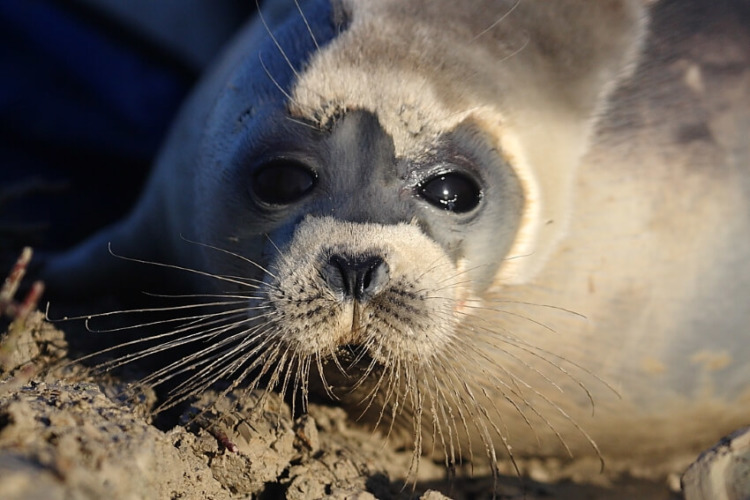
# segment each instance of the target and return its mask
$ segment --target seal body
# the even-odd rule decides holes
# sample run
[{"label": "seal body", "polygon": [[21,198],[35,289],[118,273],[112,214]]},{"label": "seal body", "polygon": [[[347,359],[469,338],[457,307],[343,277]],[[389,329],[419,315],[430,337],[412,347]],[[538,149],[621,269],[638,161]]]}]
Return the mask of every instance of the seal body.
[{"label": "seal body", "polygon": [[[636,0],[471,2],[379,0],[315,0],[298,6],[282,2],[247,25],[183,108],[159,158],[148,187],[130,217],[47,266],[47,285],[101,291],[132,273],[127,263],[106,253],[108,241],[117,254],[195,270],[183,289],[232,298],[225,317],[207,316],[202,331],[183,333],[183,343],[195,342],[193,390],[221,377],[274,387],[307,398],[311,391],[332,394],[343,404],[424,450],[437,449],[451,460],[470,455],[585,456],[600,453],[607,459],[655,460],[698,449],[746,421],[750,405],[750,39],[748,8],[741,2],[645,2]],[[207,347],[203,339],[223,338]]]}]

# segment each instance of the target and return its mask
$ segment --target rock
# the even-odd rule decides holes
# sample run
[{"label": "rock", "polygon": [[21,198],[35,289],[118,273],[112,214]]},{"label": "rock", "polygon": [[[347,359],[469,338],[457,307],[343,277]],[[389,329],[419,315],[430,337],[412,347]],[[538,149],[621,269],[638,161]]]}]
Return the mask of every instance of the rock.
[{"label": "rock", "polygon": [[746,427],[735,432],[724,438],[712,448],[702,453],[699,457],[688,469],[682,477],[683,492],[686,500],[750,500],[750,427]]}]

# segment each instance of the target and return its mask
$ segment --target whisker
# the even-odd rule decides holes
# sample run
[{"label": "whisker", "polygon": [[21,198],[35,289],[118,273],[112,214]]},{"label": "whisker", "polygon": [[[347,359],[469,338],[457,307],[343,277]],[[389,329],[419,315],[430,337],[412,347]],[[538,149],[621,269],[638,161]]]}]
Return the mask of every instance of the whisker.
[{"label": "whisker", "polygon": [[266,75],[269,79],[274,85],[284,96],[288,101],[293,103],[296,102],[292,96],[286,91],[270,72],[266,66],[263,60],[261,52],[258,52],[258,59],[260,64]]},{"label": "whisker", "polygon": [[511,15],[514,10],[518,7],[522,0],[517,0],[515,4],[497,19],[489,26],[473,37],[470,41],[470,44],[474,42],[479,38],[493,29],[509,16]]},{"label": "whisker", "polygon": [[243,286],[244,283],[235,281],[229,278],[223,277],[223,276],[208,272],[177,265],[128,257],[116,254],[111,247],[111,242],[108,246],[109,253],[113,256],[124,260],[130,262],[145,264],[158,267],[188,272],[194,274],[211,278]]},{"label": "whisker", "polygon": [[[56,318],[49,317],[49,303],[47,309],[46,320],[52,323],[72,321],[81,321],[134,314],[151,313],[155,312],[159,313],[202,308],[207,306],[218,305],[224,305],[224,302],[219,302],[215,303],[202,303],[173,306],[142,308],[112,311],[87,315]],[[163,322],[179,321],[181,317],[159,320]],[[144,324],[133,325],[132,327],[136,328],[147,325],[145,322]],[[111,330],[102,330],[102,332],[108,332]],[[230,303],[239,303],[237,300]],[[110,331],[118,331],[114,329]]]},{"label": "whisker", "polygon": [[267,23],[257,0],[256,1],[256,5],[258,16],[266,31],[270,38],[273,42],[282,57],[297,79],[299,79],[299,75],[290,59],[273,33]]},{"label": "whisker", "polygon": [[311,27],[298,1],[299,0],[294,0],[294,3],[303,21],[310,36],[316,48],[316,50],[320,50],[320,47],[318,43]]},{"label": "whisker", "polygon": [[[232,363],[232,356],[240,355],[245,358],[256,354],[263,347],[263,343],[258,344],[249,351],[245,349],[248,345],[254,344],[259,336],[258,332],[264,325],[258,325],[248,330],[241,330],[219,342],[178,361],[173,363],[168,367],[156,372],[159,376],[163,374],[171,374],[170,378],[177,374],[173,369],[183,366],[193,372],[198,366],[206,365],[203,369],[197,372],[182,384],[190,384],[201,379],[212,372],[219,375],[216,381],[224,375],[233,373],[232,364],[222,368],[222,364]],[[227,325],[224,331],[216,333],[224,333],[230,329],[236,329],[240,324]],[[237,345],[231,345],[239,337],[246,337]],[[189,389],[190,385],[181,385],[174,390],[180,390],[184,387]],[[207,354],[216,352],[208,358]],[[223,351],[226,346],[230,350]]]},{"label": "whisker", "polygon": [[[275,279],[279,279],[266,268],[258,263],[242,255],[220,247],[206,243],[191,240],[181,236],[184,241],[206,248],[217,251],[236,258],[260,270],[267,275],[268,275]],[[262,283],[260,280],[258,283]],[[247,279],[243,277],[242,279]]]},{"label": "whisker", "polygon": [[[206,329],[205,326],[211,326],[211,322],[196,324],[192,324],[188,327],[176,330],[163,334],[155,335],[145,339],[139,339],[109,348],[95,354],[123,348],[132,345],[148,342],[155,338],[166,336],[173,337],[180,334],[178,338],[144,349],[135,353],[128,354],[107,362],[101,364],[97,366],[103,369],[110,370],[149,356],[195,342],[209,340],[219,334],[223,333],[227,327],[223,324]],[[175,363],[186,364],[206,351],[205,349],[183,358]],[[184,333],[197,328],[199,325],[202,329],[194,333],[184,335]],[[218,349],[222,344],[214,344],[209,349]],[[158,373],[174,365],[174,363],[163,368],[154,373]],[[144,380],[150,379],[153,374],[146,377]],[[231,327],[237,327],[234,323]]]},{"label": "whisker", "polygon": [[311,130],[318,132],[320,131],[320,128],[317,126],[300,119],[298,119],[288,115],[285,115],[284,118],[289,121],[296,124],[303,126]]},{"label": "whisker", "polygon": [[[593,397],[590,392],[580,380],[562,366],[554,362],[545,356],[550,356],[570,365],[596,380],[620,398],[620,395],[616,388],[600,377],[586,368],[573,361],[535,345],[531,344],[513,336],[505,335],[503,341],[529,354],[551,366],[577,384],[586,394],[592,407],[593,413],[594,403]],[[482,331],[487,334],[495,336],[496,332],[483,326]]]},{"label": "whisker", "polygon": [[[171,330],[167,332],[151,335],[112,346],[93,352],[70,361],[69,364],[76,363],[97,357],[107,353],[112,352],[141,344],[169,338],[184,334],[199,327],[202,328],[211,323],[201,323],[201,320],[212,316],[197,316],[188,321],[186,325],[181,328]],[[135,359],[140,359],[158,351],[152,351],[160,348],[164,351],[177,343],[181,345],[194,340],[195,336],[201,336],[205,333],[200,331],[198,332],[176,340],[171,340],[166,344],[161,344],[140,352],[123,356],[97,366],[104,366],[106,370],[112,369],[130,362]],[[225,311],[214,315],[218,317],[229,315],[237,311]],[[169,320],[169,322],[176,321],[185,321],[184,317],[176,320]],[[162,322],[156,322],[152,324],[163,324],[168,322],[166,320]],[[147,351],[149,354],[142,354]]]}]

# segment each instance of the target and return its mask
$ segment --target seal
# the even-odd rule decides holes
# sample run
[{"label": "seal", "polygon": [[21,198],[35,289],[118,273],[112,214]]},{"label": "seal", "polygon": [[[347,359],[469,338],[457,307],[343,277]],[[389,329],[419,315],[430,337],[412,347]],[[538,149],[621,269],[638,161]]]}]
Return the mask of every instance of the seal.
[{"label": "seal", "polygon": [[[468,456],[595,456],[654,464],[682,452],[691,453],[746,421],[750,403],[750,148],[750,16],[743,2],[607,0],[581,1],[313,0],[304,3],[280,2],[248,24],[185,104],[161,153],[144,194],[130,216],[47,266],[45,276],[49,288],[97,291],[144,283],[132,272],[132,258],[190,270],[180,289],[208,297],[219,312],[190,316],[143,355],[187,344],[194,353],[159,369],[152,381],[189,369],[192,376],[172,398],[185,398],[223,377],[252,388],[262,384],[306,402],[312,394],[326,395],[423,452],[441,454],[450,464]],[[106,245],[129,259],[112,258]]]}]

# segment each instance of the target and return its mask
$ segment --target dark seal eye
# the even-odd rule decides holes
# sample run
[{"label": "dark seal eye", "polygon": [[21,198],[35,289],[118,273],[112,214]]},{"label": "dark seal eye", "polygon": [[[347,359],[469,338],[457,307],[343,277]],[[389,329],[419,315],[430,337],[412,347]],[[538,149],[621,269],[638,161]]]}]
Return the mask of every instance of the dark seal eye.
[{"label": "dark seal eye", "polygon": [[429,203],[439,208],[458,213],[464,213],[472,210],[478,205],[482,197],[481,189],[475,180],[465,174],[457,172],[450,172],[433,177],[421,183],[418,187],[418,194]]},{"label": "dark seal eye", "polygon": [[281,159],[275,159],[261,166],[253,173],[251,189],[254,195],[261,201],[269,204],[280,205],[290,204],[300,199],[310,192],[315,185],[317,180],[316,174],[306,166],[293,160]]}]

